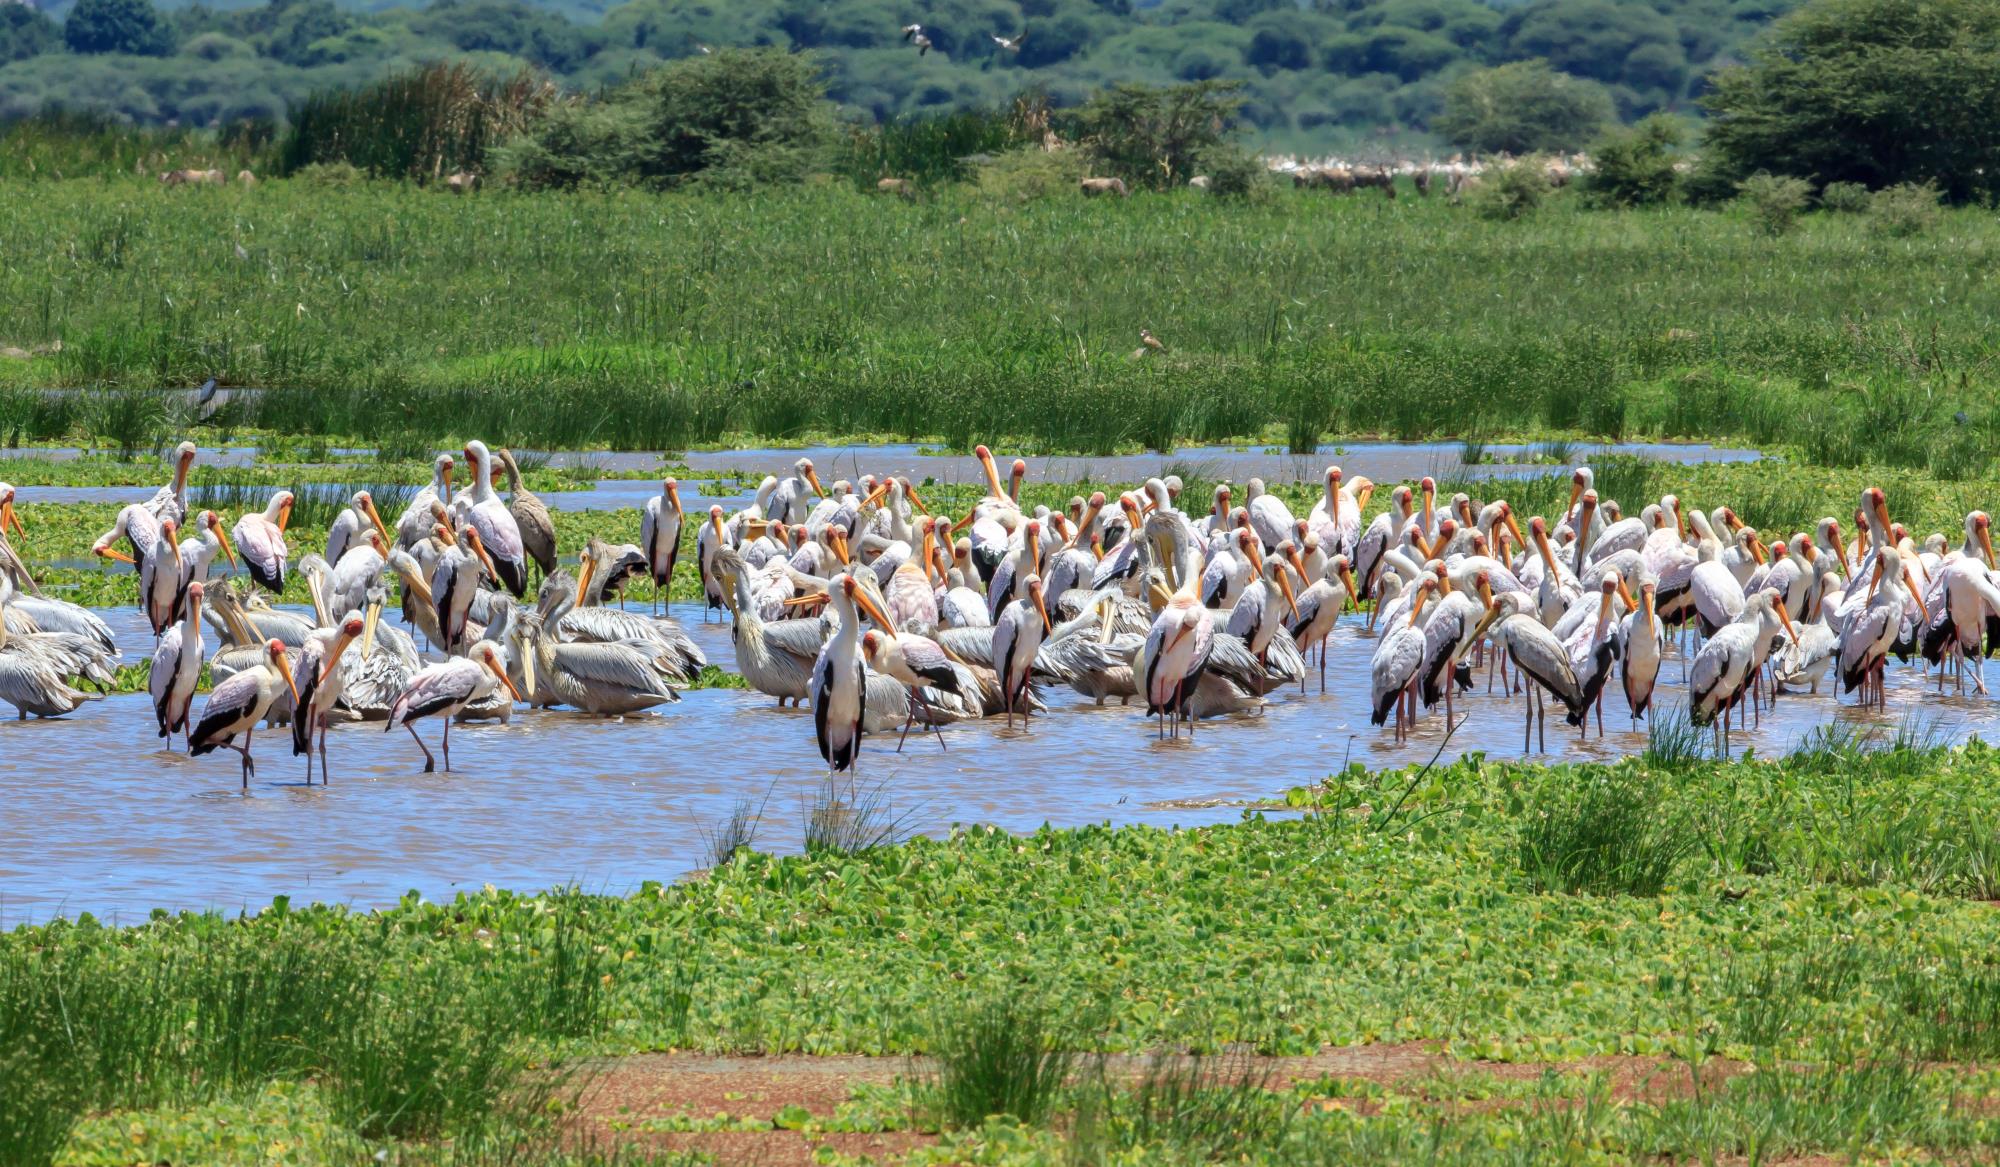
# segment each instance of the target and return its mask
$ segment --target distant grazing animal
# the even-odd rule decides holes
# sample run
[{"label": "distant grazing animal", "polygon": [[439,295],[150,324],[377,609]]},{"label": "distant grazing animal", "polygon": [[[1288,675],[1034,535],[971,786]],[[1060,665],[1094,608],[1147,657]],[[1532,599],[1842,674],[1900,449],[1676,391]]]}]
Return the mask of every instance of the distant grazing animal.
[{"label": "distant grazing animal", "polygon": [[1294,187],[1300,189],[1322,189],[1339,193],[1351,192],[1357,184],[1353,172],[1341,167],[1302,168],[1293,173]]},{"label": "distant grazing animal", "polygon": [[1191,189],[1206,190],[1210,189],[1211,183],[1209,176],[1203,175],[1197,175],[1189,180],[1188,185]]},{"label": "distant grazing animal", "polygon": [[1413,176],[1414,187],[1421,198],[1430,196],[1433,177],[1433,173],[1430,168],[1426,167],[1416,171]]},{"label": "distant grazing animal", "polygon": [[1129,191],[1123,180],[1115,177],[1088,177],[1080,180],[1079,187],[1082,194],[1087,197],[1093,197],[1114,194],[1121,198],[1129,197]]},{"label": "distant grazing animal", "polygon": [[165,186],[196,185],[211,185],[220,186],[224,184],[224,176],[220,170],[177,169],[163,172],[159,175],[159,181]]},{"label": "distant grazing animal", "polygon": [[463,171],[457,171],[447,177],[444,184],[447,190],[456,195],[463,195],[477,190],[482,183],[479,175]]},{"label": "distant grazing animal", "polygon": [[242,169],[237,173],[236,178],[237,183],[244,187],[254,187],[258,181],[253,172],[248,169]]},{"label": "distant grazing animal", "polygon": [[914,195],[914,184],[908,179],[889,177],[884,177],[878,181],[876,188],[879,193],[896,195],[907,198]]}]

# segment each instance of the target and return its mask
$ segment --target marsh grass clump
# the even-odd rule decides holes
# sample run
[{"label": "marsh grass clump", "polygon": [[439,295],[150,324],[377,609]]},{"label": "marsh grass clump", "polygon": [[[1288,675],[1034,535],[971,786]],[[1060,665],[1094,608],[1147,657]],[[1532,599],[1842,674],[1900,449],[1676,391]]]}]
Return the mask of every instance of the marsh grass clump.
[{"label": "marsh grass clump", "polygon": [[1671,770],[1690,767],[1714,756],[1711,735],[1693,724],[1685,701],[1669,704],[1655,703],[1650,713],[1647,728],[1647,744],[1640,758],[1649,767]]},{"label": "marsh grass clump", "polygon": [[1663,813],[1665,799],[1660,786],[1629,768],[1608,768],[1546,777],[1526,793],[1523,819],[1517,842],[1519,866],[1535,890],[1542,892],[1649,895],[1660,895],[1677,863],[1694,848],[1686,825]]},{"label": "marsh grass clump", "polygon": [[991,1116],[1005,1115],[1025,1124],[1037,1124],[1049,1116],[1077,1061],[1073,1045],[1082,1036],[1065,1025],[1053,1005],[1015,987],[939,1009],[933,1016],[930,1046],[935,1065],[930,1082],[933,1104],[942,1125],[961,1128],[977,1126]]},{"label": "marsh grass clump", "polygon": [[1114,1072],[1100,1058],[1078,1086],[1070,1159],[1078,1164],[1117,1161],[1137,1153],[1153,1161],[1196,1163],[1254,1156],[1277,1149],[1293,1128],[1298,1108],[1292,1099],[1275,1087],[1272,1066],[1247,1053],[1189,1054],[1167,1052],[1151,1056],[1136,1078]]},{"label": "marsh grass clump", "polygon": [[754,850],[763,815],[775,783],[768,787],[761,800],[753,801],[749,795],[741,795],[733,803],[729,814],[697,828],[702,840],[706,864],[710,867],[719,867],[731,862],[740,853]]},{"label": "marsh grass clump", "polygon": [[807,854],[858,854],[899,844],[911,835],[916,811],[895,812],[890,800],[886,781],[864,789],[853,777],[843,784],[839,777],[831,775],[823,779],[804,808],[804,846]]}]

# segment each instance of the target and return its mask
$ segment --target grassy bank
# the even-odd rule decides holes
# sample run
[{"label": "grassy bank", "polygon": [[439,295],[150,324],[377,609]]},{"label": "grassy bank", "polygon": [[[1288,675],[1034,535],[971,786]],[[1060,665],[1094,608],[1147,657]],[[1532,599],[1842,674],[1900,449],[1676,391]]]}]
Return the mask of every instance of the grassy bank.
[{"label": "grassy bank", "polygon": [[[780,438],[812,429],[1092,452],[1256,436],[1307,446],[1328,434],[1375,432],[1398,437],[1536,432],[1717,437],[1796,447],[1831,465],[1884,462],[1958,476],[1984,470],[1999,433],[1987,331],[2000,226],[1975,211],[1952,213],[1932,236],[1888,240],[1850,216],[1815,216],[1791,237],[1764,239],[1732,211],[1586,212],[1562,200],[1526,222],[1491,223],[1437,200],[1326,200],[1294,194],[1249,207],[1188,196],[998,205],[963,191],[912,204],[828,188],[727,200],[618,194],[446,196],[382,184],[338,190],[280,181],[249,190],[166,191],[71,181],[0,202],[0,232],[18,258],[0,274],[0,343],[63,348],[1,367],[0,439],[35,440],[76,427],[91,403],[23,392],[37,384],[108,388],[196,385],[209,376],[272,388],[241,417],[282,431],[384,442],[464,431],[523,445],[676,448],[735,432]],[[1151,327],[1170,351],[1134,362],[1138,328]]]},{"label": "grassy bank", "polygon": [[[1997,1080],[1972,1066],[2000,1054],[1999,927],[1987,902],[2000,891],[2000,759],[1981,744],[1947,752],[1828,736],[1790,758],[1715,764],[1668,748],[1613,766],[1454,765],[1429,771],[1349,772],[1289,796],[1308,816],[1191,831],[1085,828],[1014,837],[982,828],[855,853],[826,848],[784,859],[744,851],[704,876],[625,898],[487,892],[373,912],[280,903],[251,920],[179,915],[120,930],[79,919],[0,936],[0,1132],[16,1161],[96,1162],[108,1130],[126,1158],[215,1161],[241,1132],[213,1118],[234,1114],[262,1139],[315,1139],[325,1161],[383,1146],[399,1154],[560,1127],[598,1064],[582,1055],[669,1048],[742,1053],[934,1053],[944,1065],[878,1120],[946,1131],[937,1161],[1054,1162],[1069,1143],[1115,1156],[1174,1150],[1207,1132],[1262,1162],[1322,1162],[1327,1155],[1477,1163],[1522,1154],[1627,1161],[1654,1155],[1950,1152],[1988,1141]],[[1239,1042],[1276,1054],[1421,1041],[1455,1068],[1419,1087],[1329,1079],[1272,1090],[1163,1069],[1152,1102],[1181,1090],[1207,1126],[1154,1115],[1129,1082],[1092,1099],[1089,1051],[1220,1050]],[[1670,1086],[1654,1093],[1613,1090],[1596,1055],[1638,1058]],[[1039,1100],[996,1089],[1025,1084],[1049,1049],[1077,1050]],[[594,1137],[670,1121],[642,1114],[585,1125]],[[1496,1077],[1504,1065],[1547,1063],[1555,1074]],[[1689,1075],[1733,1062],[1729,1084]],[[728,1119],[711,1113],[675,1120],[692,1130]],[[997,1104],[1030,1124],[983,1122]]]}]

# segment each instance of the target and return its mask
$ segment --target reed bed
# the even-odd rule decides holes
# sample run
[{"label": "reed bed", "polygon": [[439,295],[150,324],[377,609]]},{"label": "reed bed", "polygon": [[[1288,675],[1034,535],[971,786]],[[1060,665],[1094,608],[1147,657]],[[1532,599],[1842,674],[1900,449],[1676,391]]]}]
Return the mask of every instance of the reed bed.
[{"label": "reed bed", "polygon": [[[1840,217],[1816,218],[1785,239],[1763,239],[1730,213],[1681,209],[1615,214],[1557,207],[1525,223],[1491,224],[1436,201],[1332,201],[1290,196],[1243,206],[1184,195],[996,206],[957,186],[913,202],[829,187],[735,198],[601,193],[452,197],[380,182],[342,191],[275,182],[250,191],[172,191],[66,183],[52,197],[0,200],[0,227],[24,258],[0,274],[0,344],[64,344],[58,353],[0,368],[0,384],[125,388],[199,385],[207,378],[265,387],[238,418],[289,431],[376,440],[471,431],[530,446],[680,447],[738,433],[778,439],[825,431],[1090,453],[1236,438],[1274,439],[1303,450],[1342,433],[1424,438],[1537,434],[1724,438],[1796,449],[1827,465],[1885,462],[1954,477],[1983,471],[1999,442],[1985,273],[2000,243],[2000,223],[1959,211],[1932,236],[1887,241]],[[0,433],[40,438],[77,420],[18,390],[0,397]],[[1141,326],[1164,338],[1168,352],[1134,360]]]}]

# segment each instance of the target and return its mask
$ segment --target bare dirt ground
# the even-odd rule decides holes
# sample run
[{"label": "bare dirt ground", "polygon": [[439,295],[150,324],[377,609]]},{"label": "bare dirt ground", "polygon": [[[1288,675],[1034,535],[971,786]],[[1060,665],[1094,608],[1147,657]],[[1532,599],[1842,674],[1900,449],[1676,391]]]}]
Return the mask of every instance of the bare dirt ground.
[{"label": "bare dirt ground", "polygon": [[[750,1124],[770,1121],[791,1106],[828,1120],[857,1084],[888,1085],[899,1077],[922,1076],[931,1068],[924,1059],[853,1056],[722,1056],[650,1053],[601,1062],[581,1102],[579,1120],[593,1137],[666,1149],[701,1151],[725,1167],[805,1167],[820,1146],[890,1162],[937,1139],[923,1132],[811,1133],[782,1129],[677,1132],[644,1129],[648,1121],[683,1115],[706,1120],[721,1115]],[[1224,1076],[1246,1076],[1278,1089],[1323,1078],[1356,1080],[1415,1090],[1428,1078],[1449,1084],[1455,1076],[1478,1076],[1529,1083],[1549,1071],[1606,1075],[1613,1098],[1623,1101],[1662,1099],[1686,1094],[1691,1085],[1685,1064],[1656,1058],[1616,1056],[1552,1063],[1470,1062],[1447,1053],[1434,1042],[1343,1047],[1299,1057],[1267,1057],[1244,1053],[1210,1059],[1206,1069]],[[1155,1061],[1147,1056],[1114,1056],[1105,1063],[1112,1073],[1139,1076]],[[1703,1068],[1705,1086],[1745,1071],[1747,1066],[1717,1060]],[[1516,1105],[1508,1100],[1443,1101],[1472,1108]],[[1368,1099],[1338,1099],[1321,1105],[1372,1108]]]}]

